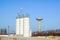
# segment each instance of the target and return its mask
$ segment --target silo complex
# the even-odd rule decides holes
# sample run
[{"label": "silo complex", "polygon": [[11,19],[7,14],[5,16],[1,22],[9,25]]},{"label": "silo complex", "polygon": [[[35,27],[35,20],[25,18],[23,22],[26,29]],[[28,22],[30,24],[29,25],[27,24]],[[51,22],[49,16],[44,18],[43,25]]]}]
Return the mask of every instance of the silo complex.
[{"label": "silo complex", "polygon": [[20,35],[24,37],[30,37],[31,36],[30,25],[30,20],[29,16],[20,16],[22,17],[18,16],[16,19],[16,35]]}]

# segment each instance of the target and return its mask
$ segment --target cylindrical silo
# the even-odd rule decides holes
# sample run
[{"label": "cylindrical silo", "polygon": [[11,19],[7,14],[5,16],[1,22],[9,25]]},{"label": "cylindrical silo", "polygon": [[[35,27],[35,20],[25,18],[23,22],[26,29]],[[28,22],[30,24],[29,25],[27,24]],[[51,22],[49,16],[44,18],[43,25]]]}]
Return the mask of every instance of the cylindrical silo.
[{"label": "cylindrical silo", "polygon": [[21,17],[20,20],[20,35],[24,36],[23,35],[23,17]]},{"label": "cylindrical silo", "polygon": [[24,24],[24,37],[29,37],[30,35],[30,31],[29,33],[30,29],[29,20],[31,18],[27,17],[24,17],[24,22],[23,20]]},{"label": "cylindrical silo", "polygon": [[18,35],[22,35],[23,37],[23,17],[17,17],[16,20],[16,34]]},{"label": "cylindrical silo", "polygon": [[20,28],[19,23],[19,18],[16,18],[16,35],[19,35],[19,26]]}]

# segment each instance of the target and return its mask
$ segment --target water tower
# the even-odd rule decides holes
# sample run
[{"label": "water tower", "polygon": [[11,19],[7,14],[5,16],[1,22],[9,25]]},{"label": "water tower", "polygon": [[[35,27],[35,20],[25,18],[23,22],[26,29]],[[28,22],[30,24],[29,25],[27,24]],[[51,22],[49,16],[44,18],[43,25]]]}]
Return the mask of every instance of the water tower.
[{"label": "water tower", "polygon": [[44,19],[40,18],[36,18],[36,19],[38,22],[38,32],[40,32],[40,21]]}]

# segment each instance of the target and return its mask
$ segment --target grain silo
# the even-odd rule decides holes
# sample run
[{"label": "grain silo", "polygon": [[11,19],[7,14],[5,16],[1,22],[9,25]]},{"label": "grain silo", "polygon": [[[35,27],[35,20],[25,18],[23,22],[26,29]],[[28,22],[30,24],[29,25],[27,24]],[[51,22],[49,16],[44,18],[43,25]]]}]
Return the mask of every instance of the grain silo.
[{"label": "grain silo", "polygon": [[16,35],[20,35],[24,37],[30,37],[31,36],[30,25],[30,17],[28,16],[22,16],[18,15],[16,19]]},{"label": "grain silo", "polygon": [[24,37],[29,37],[30,35],[30,18],[27,16],[25,16],[24,19]]},{"label": "grain silo", "polygon": [[16,35],[23,35],[23,16],[18,15],[16,19]]}]

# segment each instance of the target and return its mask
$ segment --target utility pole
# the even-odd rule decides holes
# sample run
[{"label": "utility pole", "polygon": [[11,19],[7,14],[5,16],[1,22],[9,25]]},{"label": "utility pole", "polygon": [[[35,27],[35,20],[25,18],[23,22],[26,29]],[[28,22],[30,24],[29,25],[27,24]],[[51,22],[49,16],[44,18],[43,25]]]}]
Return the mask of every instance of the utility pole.
[{"label": "utility pole", "polygon": [[9,24],[8,26],[8,36],[9,34]]},{"label": "utility pole", "polygon": [[9,24],[8,26],[8,40],[9,40]]}]

